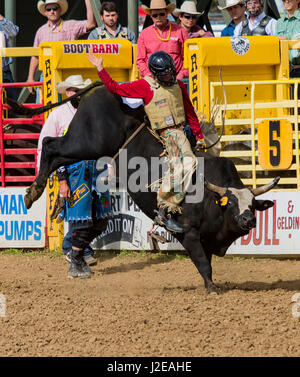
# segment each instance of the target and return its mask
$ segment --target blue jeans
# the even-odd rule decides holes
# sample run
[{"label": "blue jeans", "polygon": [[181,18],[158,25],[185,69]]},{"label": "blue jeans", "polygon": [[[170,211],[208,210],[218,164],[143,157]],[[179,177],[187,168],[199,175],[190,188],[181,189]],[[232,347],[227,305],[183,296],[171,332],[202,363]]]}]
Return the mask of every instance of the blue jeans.
[{"label": "blue jeans", "polygon": [[[65,255],[72,250],[72,234],[73,232],[72,227],[72,223],[69,223],[69,229],[64,238],[62,245],[62,250]],[[93,256],[94,256],[94,252],[92,248],[89,246],[85,248],[84,253],[84,257]]]},{"label": "blue jeans", "polygon": [[[3,83],[12,83],[14,82],[13,78],[12,73],[10,70],[3,70]],[[5,88],[6,92],[8,98],[12,99],[15,101],[17,101],[17,92],[16,88]]]}]

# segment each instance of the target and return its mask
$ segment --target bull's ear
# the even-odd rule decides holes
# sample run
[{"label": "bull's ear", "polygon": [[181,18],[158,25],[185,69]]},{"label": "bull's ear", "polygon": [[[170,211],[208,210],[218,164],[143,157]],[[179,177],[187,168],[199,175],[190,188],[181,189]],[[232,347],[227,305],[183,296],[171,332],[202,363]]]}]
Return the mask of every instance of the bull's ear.
[{"label": "bull's ear", "polygon": [[259,211],[263,211],[274,206],[274,202],[269,200],[255,200],[254,203],[254,208]]}]

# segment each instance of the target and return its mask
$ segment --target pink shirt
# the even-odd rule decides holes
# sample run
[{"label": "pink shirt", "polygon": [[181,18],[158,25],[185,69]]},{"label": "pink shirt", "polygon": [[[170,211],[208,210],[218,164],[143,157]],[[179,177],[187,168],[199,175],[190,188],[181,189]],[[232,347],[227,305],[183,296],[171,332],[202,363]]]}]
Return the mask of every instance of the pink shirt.
[{"label": "pink shirt", "polygon": [[60,20],[57,24],[51,27],[48,22],[39,28],[36,33],[33,47],[38,47],[40,43],[44,42],[61,41],[72,40],[76,40],[80,36],[88,32],[86,28],[87,24],[87,20],[80,21],[74,20],[68,20],[66,21]]},{"label": "pink shirt", "polygon": [[169,22],[161,34],[158,28],[152,25],[144,29],[140,34],[137,44],[137,66],[142,77],[151,75],[148,68],[148,60],[151,54],[160,50],[166,52],[173,58],[177,72],[177,79],[188,77],[188,70],[183,68],[184,48],[184,41],[188,38],[188,34],[185,29],[178,25],[171,23],[171,27],[170,38],[166,41],[162,41],[158,36],[163,39],[167,39],[169,34],[169,28],[170,24]]},{"label": "pink shirt", "polygon": [[52,111],[46,120],[42,128],[38,142],[37,157],[37,168],[39,171],[40,165],[41,153],[42,147],[42,143],[43,139],[47,136],[55,137],[59,137],[63,135],[63,131],[68,127],[75,114],[77,110],[72,106],[70,102],[67,102]]}]

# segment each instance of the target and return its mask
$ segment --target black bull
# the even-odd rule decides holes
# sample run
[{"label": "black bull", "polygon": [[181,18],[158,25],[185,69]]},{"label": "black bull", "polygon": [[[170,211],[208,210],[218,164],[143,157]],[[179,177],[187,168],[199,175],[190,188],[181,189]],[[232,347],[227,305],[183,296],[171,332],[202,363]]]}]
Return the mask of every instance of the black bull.
[{"label": "black bull", "polygon": [[[263,211],[273,206],[273,202],[268,200],[256,200],[255,197],[273,188],[280,178],[278,178],[268,185],[252,190],[245,187],[241,181],[234,165],[230,159],[211,157],[205,153],[198,155],[204,157],[204,174],[206,181],[203,201],[196,203],[183,203],[183,213],[178,217],[178,221],[185,229],[185,233],[174,235],[188,253],[199,272],[203,278],[208,292],[217,291],[212,279],[212,271],[211,262],[212,254],[224,256],[229,246],[238,238],[249,233],[256,225],[255,210]],[[38,175],[32,185],[28,189],[24,199],[27,208],[31,208],[32,203],[40,197],[45,188],[47,179],[52,172],[61,166],[70,164],[82,160],[97,159],[104,156],[114,156],[118,150],[143,120],[145,114],[142,107],[133,110],[122,104],[120,98],[109,93],[105,87],[91,89],[82,98],[78,109],[65,136],[56,138],[48,137],[44,139],[41,160],[41,167]],[[162,146],[148,130],[145,126],[127,146],[128,162],[132,157],[140,156],[146,159],[150,167],[150,157],[159,156],[162,152]],[[139,207],[151,220],[155,216],[154,211],[157,207],[155,192],[132,192],[128,186],[128,192]],[[14,111],[21,110],[20,106],[14,105]],[[148,174],[150,178],[150,168]]]}]

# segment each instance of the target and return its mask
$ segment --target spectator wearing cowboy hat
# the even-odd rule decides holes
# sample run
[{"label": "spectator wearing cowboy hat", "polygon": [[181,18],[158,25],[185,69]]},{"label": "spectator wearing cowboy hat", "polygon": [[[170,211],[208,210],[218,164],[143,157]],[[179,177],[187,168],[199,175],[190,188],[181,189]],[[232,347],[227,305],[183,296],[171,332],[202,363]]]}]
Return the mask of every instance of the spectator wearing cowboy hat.
[{"label": "spectator wearing cowboy hat", "polygon": [[[65,199],[64,209],[61,213],[57,212],[55,218],[59,213],[59,222],[63,219],[69,223],[69,229],[64,238],[62,246],[63,252],[66,256],[66,260],[71,263],[69,274],[70,278],[79,277],[84,278],[92,276],[89,266],[97,264],[93,249],[89,246],[84,250],[80,251],[83,255],[84,263],[80,266],[72,261],[78,255],[80,248],[80,234],[89,231],[93,226],[95,221],[106,216],[110,209],[110,204],[106,207],[102,206],[104,196],[109,202],[109,192],[102,193],[98,192],[96,181],[99,174],[103,174],[104,168],[100,172],[96,167],[96,161],[91,160],[87,161],[83,161],[67,166],[60,167],[57,171],[57,176],[60,184],[59,193],[60,197]],[[62,137],[67,131],[68,127],[77,111],[79,103],[80,97],[77,97],[53,110],[48,117],[41,131],[38,143],[37,160],[37,167],[39,171],[40,165],[43,139],[46,137]],[[85,88],[92,83],[90,79],[84,80],[81,75],[70,75],[65,81],[58,83],[57,88],[58,93],[67,95],[65,97],[70,97],[80,90]],[[85,185],[89,189],[87,194],[77,203],[70,205],[72,196],[76,189],[81,185]]]},{"label": "spectator wearing cowboy hat", "polygon": [[180,79],[188,77],[188,70],[184,68],[183,60],[184,54],[184,43],[188,36],[187,31],[179,25],[171,23],[168,19],[168,17],[174,10],[176,6],[175,4],[169,4],[167,5],[165,0],[151,0],[150,7],[143,5],[142,8],[146,14],[150,16],[154,24],[146,28],[140,33],[137,44],[137,66],[142,77],[151,75],[148,66],[148,61],[151,54],[157,51],[163,51],[169,54],[173,58],[177,73],[177,78]]},{"label": "spectator wearing cowboy hat", "polygon": [[226,0],[226,4],[224,7],[218,6],[218,9],[222,11],[225,10],[228,12],[231,18],[231,22],[222,30],[221,35],[223,37],[229,36],[233,36],[235,28],[246,16],[245,14],[246,8],[244,0]]},{"label": "spectator wearing cowboy hat", "polygon": [[[61,17],[68,11],[68,4],[67,0],[47,0],[43,1],[38,1],[37,8],[40,13],[47,18],[47,23],[40,27],[36,33],[34,41],[34,47],[38,47],[43,42],[74,40],[80,36],[85,34],[96,26],[96,24],[90,0],[85,0],[85,2],[87,13],[87,20],[80,21],[74,20],[70,20],[64,21]],[[34,75],[38,65],[38,57],[34,56],[31,59],[27,81],[30,82],[34,81]],[[34,88],[29,88],[30,92],[33,93]]]},{"label": "spectator wearing cowboy hat", "polygon": [[180,9],[176,8],[173,12],[173,15],[179,18],[180,25],[187,30],[188,34],[188,38],[213,37],[213,34],[196,24],[199,17],[205,12],[197,12],[196,5],[194,1],[186,1],[182,4]]}]

